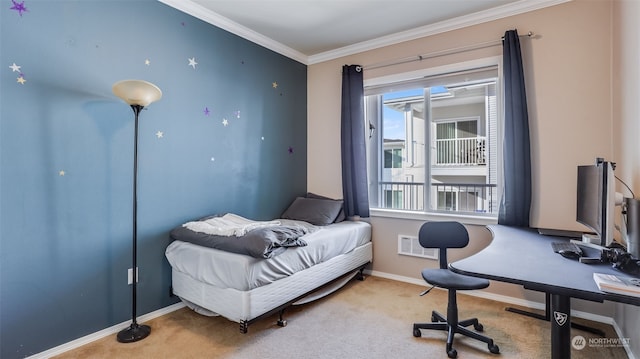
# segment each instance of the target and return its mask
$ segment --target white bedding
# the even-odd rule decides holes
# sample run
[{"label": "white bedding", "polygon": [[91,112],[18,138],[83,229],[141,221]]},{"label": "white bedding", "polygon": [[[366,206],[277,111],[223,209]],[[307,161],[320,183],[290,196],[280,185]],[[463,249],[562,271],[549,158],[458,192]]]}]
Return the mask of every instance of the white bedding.
[{"label": "white bedding", "polygon": [[[357,222],[346,221],[323,227],[302,237],[307,242],[307,246],[303,247],[288,248],[285,252],[269,259],[259,259],[244,255],[227,252],[180,241],[173,241],[166,250],[166,256],[173,269],[191,277],[196,280],[222,289],[231,288],[241,291],[251,290],[276,281],[328,260],[338,255],[351,252],[356,248],[370,242],[371,236],[371,226],[365,222]],[[278,219],[284,225],[291,221],[305,226],[306,222],[283,219]]]},{"label": "white bedding", "polygon": [[214,217],[204,220],[187,222],[183,226],[193,231],[207,234],[225,236],[244,236],[248,232],[255,229],[281,225],[281,221],[253,221],[232,213],[228,213],[220,217]]}]

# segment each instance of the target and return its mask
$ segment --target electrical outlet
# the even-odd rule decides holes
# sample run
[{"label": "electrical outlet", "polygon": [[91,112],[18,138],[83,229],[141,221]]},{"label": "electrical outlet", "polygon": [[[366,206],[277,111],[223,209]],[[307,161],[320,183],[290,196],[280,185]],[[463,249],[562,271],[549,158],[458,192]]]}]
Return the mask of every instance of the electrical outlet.
[{"label": "electrical outlet", "polygon": [[[133,283],[133,270],[134,269],[130,268],[128,270],[128,285],[134,284]],[[138,283],[138,279],[137,281],[139,271],[138,270],[137,266],[136,268],[136,283]]]}]

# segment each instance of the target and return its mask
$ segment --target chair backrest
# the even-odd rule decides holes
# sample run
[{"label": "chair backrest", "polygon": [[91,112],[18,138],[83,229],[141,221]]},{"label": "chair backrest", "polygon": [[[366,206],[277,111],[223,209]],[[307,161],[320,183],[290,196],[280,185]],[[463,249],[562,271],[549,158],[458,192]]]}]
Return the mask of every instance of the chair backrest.
[{"label": "chair backrest", "polygon": [[427,222],[422,225],[419,231],[419,242],[422,247],[427,248],[439,248],[440,268],[444,269],[448,268],[447,255],[446,257],[447,248],[462,248],[467,246],[469,241],[468,233],[466,229],[461,223],[453,221],[437,222]]}]

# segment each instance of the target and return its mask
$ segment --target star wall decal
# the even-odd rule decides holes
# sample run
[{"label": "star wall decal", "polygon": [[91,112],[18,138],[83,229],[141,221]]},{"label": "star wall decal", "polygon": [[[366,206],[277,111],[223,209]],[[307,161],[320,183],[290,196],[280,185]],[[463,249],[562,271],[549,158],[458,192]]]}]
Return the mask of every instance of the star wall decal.
[{"label": "star wall decal", "polygon": [[21,17],[24,12],[27,12],[27,8],[24,5],[24,1],[20,2],[14,1],[16,0],[11,0],[13,5],[10,9],[18,12]]},{"label": "star wall decal", "polygon": [[12,72],[20,72],[20,70],[21,66],[16,65],[15,61],[11,66],[8,67],[12,69]]},{"label": "star wall decal", "polygon": [[66,172],[64,170],[60,170],[58,173],[58,175],[62,177],[63,176],[65,176]]},{"label": "star wall decal", "polygon": [[188,59],[189,61],[189,66],[192,66],[193,69],[195,69],[197,64],[198,64],[195,60],[195,56],[194,58],[190,58]]},{"label": "star wall decal", "polygon": [[215,162],[215,158],[213,157],[211,157],[210,160],[211,162]]},{"label": "star wall decal", "polygon": [[273,88],[277,88],[278,87],[278,83],[277,82],[273,82],[272,85]]},{"label": "star wall decal", "polygon": [[158,139],[163,138],[164,134],[162,131],[157,131],[156,134],[155,134]]},{"label": "star wall decal", "polygon": [[234,114],[236,117],[237,118],[239,119],[240,117],[240,111],[238,110],[239,111],[235,111]]},{"label": "star wall decal", "polygon": [[205,115],[205,116],[209,116],[210,114],[210,109],[209,111],[208,107],[205,107],[204,111],[203,111]]},{"label": "star wall decal", "polygon": [[145,60],[145,65],[149,66],[150,64],[150,60],[148,59]]},{"label": "star wall decal", "polygon": [[229,123],[227,119],[225,118],[224,117],[222,123],[225,127],[228,126]]},{"label": "star wall decal", "polygon": [[27,80],[25,79],[24,78],[21,74],[17,79],[17,82],[24,85],[25,84]]},{"label": "star wall decal", "polygon": [[293,154],[294,150],[293,147],[289,146],[288,149],[289,154]]}]

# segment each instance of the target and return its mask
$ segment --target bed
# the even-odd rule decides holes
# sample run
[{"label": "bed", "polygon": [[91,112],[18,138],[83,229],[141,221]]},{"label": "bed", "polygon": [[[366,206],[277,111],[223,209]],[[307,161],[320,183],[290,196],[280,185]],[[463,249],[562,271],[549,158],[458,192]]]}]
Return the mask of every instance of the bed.
[{"label": "bed", "polygon": [[[340,288],[354,277],[362,279],[362,270],[372,259],[371,227],[368,222],[342,220],[335,210],[318,212],[316,200],[310,213],[308,198],[298,197],[279,219],[260,223],[258,227],[243,234],[255,237],[257,233],[279,227],[299,229],[305,232],[297,238],[283,240],[263,240],[260,249],[223,248],[218,242],[212,245],[203,245],[202,234],[195,240],[187,240],[183,237],[187,223],[172,231],[173,242],[167,247],[165,254],[172,268],[172,291],[189,307],[202,315],[219,315],[240,324],[240,331],[246,334],[249,325],[255,321],[279,312],[278,325],[285,326],[287,322],[283,318],[284,309],[291,305],[302,304],[322,297]],[[239,241],[229,241],[236,245]],[[270,224],[261,227],[262,223]]]}]

